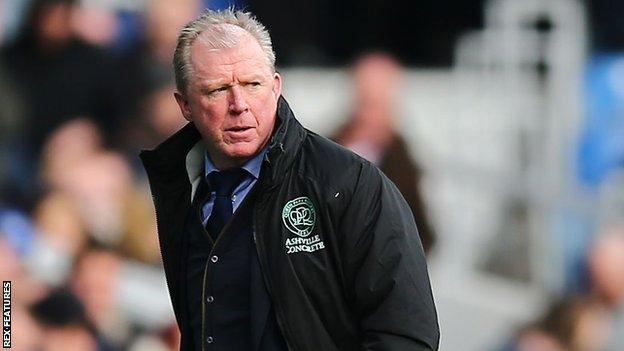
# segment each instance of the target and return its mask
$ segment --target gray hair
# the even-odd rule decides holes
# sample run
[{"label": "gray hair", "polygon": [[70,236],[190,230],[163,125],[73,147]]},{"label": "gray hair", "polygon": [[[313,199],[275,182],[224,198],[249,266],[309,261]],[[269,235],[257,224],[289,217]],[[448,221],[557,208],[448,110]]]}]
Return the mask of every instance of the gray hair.
[{"label": "gray hair", "polygon": [[265,54],[268,67],[275,73],[275,57],[269,32],[251,13],[229,9],[216,11],[212,10],[207,10],[196,19],[187,24],[182,30],[178,38],[173,60],[176,88],[181,93],[185,93],[189,78],[192,73],[192,68],[190,62],[190,56],[191,48],[196,39],[203,33],[202,42],[213,48],[230,48],[236,45],[241,36],[227,29],[231,26],[239,27],[251,35],[258,43]]}]

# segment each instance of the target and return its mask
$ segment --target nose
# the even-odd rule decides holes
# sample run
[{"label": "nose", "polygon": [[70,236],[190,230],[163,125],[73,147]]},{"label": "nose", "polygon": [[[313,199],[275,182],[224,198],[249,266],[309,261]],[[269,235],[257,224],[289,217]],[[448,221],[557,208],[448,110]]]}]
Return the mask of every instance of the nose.
[{"label": "nose", "polygon": [[243,91],[239,85],[234,85],[228,90],[230,91],[229,98],[229,109],[230,113],[235,114],[240,114],[245,112],[249,110],[249,105],[248,105]]}]

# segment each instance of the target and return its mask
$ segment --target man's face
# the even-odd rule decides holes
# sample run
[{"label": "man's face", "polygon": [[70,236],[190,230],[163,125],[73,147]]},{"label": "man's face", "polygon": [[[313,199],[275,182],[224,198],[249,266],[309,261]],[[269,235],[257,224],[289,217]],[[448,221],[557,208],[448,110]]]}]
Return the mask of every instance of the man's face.
[{"label": "man's face", "polygon": [[186,119],[194,122],[203,138],[212,161],[220,170],[240,165],[258,153],[269,139],[275,123],[278,98],[281,93],[281,77],[268,66],[265,55],[258,43],[248,33],[243,33],[235,46],[231,48],[215,49],[208,46],[202,41],[202,37],[197,38],[191,49],[190,61],[192,69],[192,74],[189,80],[186,94],[175,93],[176,99]]}]

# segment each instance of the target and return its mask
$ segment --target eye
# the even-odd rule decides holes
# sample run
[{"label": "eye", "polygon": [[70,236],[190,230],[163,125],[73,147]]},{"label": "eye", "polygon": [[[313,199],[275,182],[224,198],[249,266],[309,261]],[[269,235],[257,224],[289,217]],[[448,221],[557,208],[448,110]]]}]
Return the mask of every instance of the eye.
[{"label": "eye", "polygon": [[218,94],[227,90],[228,86],[222,86],[217,88],[211,89],[206,89],[202,90],[203,95],[208,96],[214,96]]}]

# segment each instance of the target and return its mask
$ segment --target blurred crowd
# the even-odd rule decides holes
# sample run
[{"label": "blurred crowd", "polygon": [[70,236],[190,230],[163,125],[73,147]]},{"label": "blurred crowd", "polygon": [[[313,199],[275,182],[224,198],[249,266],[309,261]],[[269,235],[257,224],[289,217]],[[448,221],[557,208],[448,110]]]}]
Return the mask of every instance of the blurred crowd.
[{"label": "blurred crowd", "polygon": [[586,276],[586,284],[581,291],[568,293],[555,298],[551,303],[547,305],[543,314],[520,328],[507,345],[500,350],[507,351],[615,351],[624,349],[624,338],[622,337],[624,329],[624,225],[620,224],[608,228],[597,236],[587,252],[584,265],[578,273]]},{"label": "blurred crowd", "polygon": [[[199,0],[98,1],[94,0],[0,0],[4,14],[0,18],[13,26],[0,26],[0,45],[0,277],[13,282],[13,349],[22,351],[43,350],[177,350],[178,335],[162,272],[155,220],[148,186],[137,156],[140,149],[153,147],[184,125],[173,96],[172,56],[179,29],[198,14],[208,2]],[[506,351],[624,351],[624,226],[612,226],[595,236],[577,273],[583,283],[579,288],[552,299],[541,316],[520,327],[502,349]],[[379,166],[399,186],[414,214],[426,253],[435,247],[436,235],[420,190],[422,171],[398,129],[395,110],[403,78],[401,63],[387,52],[370,51],[355,60],[351,69],[353,101],[346,123],[330,137]],[[227,6],[227,1],[216,2],[210,7]]]},{"label": "blurred crowd", "polygon": [[174,101],[171,60],[179,29],[199,12],[201,2],[194,0],[168,1],[160,0],[146,1],[134,17],[106,6],[106,2],[62,0],[3,1],[4,10],[20,18],[18,29],[11,37],[5,32],[0,62],[0,277],[12,281],[13,350],[177,350],[178,336],[161,267],[155,221],[149,191],[137,157],[140,148],[150,148],[183,125]]}]

